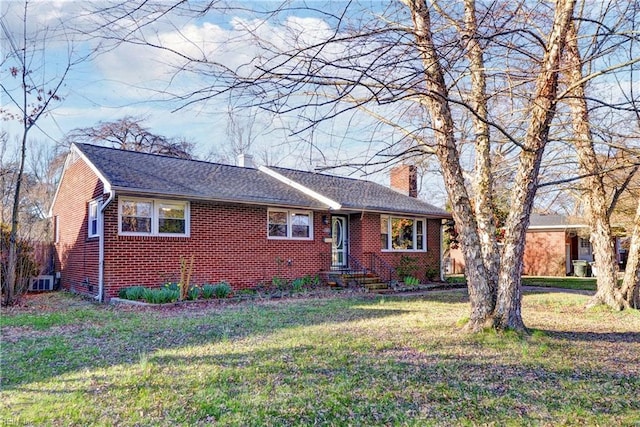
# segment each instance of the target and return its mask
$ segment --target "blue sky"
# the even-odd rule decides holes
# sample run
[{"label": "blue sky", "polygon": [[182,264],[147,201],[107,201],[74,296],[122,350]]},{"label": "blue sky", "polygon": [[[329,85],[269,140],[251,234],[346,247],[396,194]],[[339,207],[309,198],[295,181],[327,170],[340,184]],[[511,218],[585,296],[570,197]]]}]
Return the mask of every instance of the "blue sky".
[{"label": "blue sky", "polygon": [[[62,98],[46,117],[42,117],[29,136],[37,144],[54,144],[63,140],[65,135],[74,128],[94,126],[100,121],[112,121],[127,116],[142,117],[152,132],[170,137],[183,137],[195,143],[197,155],[223,161],[221,155],[229,151],[227,126],[229,98],[220,97],[181,108],[181,103],[167,100],[166,92],[180,94],[203,85],[195,76],[175,73],[171,65],[176,64],[175,56],[158,50],[127,44],[120,44],[90,60],[74,65],[59,93]],[[242,27],[256,25],[257,31],[275,43],[287,43],[285,26],[297,26],[309,37],[331,31],[321,14],[306,10],[295,10],[287,14],[284,21],[258,23],[238,9],[228,13],[211,13],[196,19],[176,16],[156,22],[146,29],[146,35],[164,44],[186,52],[202,51],[231,66],[249,60],[260,52],[250,39],[242,35]],[[364,137],[365,130],[358,128],[369,124],[339,119],[325,124],[312,133],[296,136],[291,136],[291,129],[299,125],[297,115],[277,116],[258,111],[252,130],[255,141],[251,152],[257,160],[281,166],[308,169],[350,161],[364,161],[379,149]],[[103,3],[59,0],[31,2],[28,17],[28,34],[42,36],[42,30],[48,28],[45,56],[33,55],[34,77],[55,83],[59,77],[59,70],[68,59],[84,55],[100,41],[90,36],[76,34],[73,29],[95,27],[86,16],[85,7],[97,7]],[[18,42],[22,31],[23,1],[5,1],[0,4],[3,20]],[[371,166],[351,176],[387,183],[387,171],[364,176],[377,170]],[[3,120],[2,127],[9,132],[12,143],[19,132],[19,122]],[[11,102],[3,92],[1,102],[4,108],[11,108]],[[272,7],[278,2],[257,2],[252,5]],[[241,125],[248,120],[241,118],[247,111],[236,111]],[[115,31],[127,29],[127,22],[121,22],[120,27],[112,26]],[[53,30],[60,27],[61,22],[66,28],[64,35]],[[8,52],[7,40],[3,38],[2,52]],[[342,169],[332,173],[348,174],[354,171]],[[15,89],[17,82],[5,82],[6,86]],[[1,66],[4,79],[9,62]],[[433,202],[443,204],[432,192]],[[35,65],[43,63],[47,65],[43,70]],[[38,49],[43,45],[39,38]]]}]

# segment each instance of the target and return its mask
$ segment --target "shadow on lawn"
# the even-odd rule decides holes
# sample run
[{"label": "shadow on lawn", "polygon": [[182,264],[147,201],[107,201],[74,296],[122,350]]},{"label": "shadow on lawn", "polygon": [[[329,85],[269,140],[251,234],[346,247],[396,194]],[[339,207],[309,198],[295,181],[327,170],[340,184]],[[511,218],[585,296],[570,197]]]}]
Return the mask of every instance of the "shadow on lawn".
[{"label": "shadow on lawn", "polygon": [[[240,407],[246,413],[261,413],[268,418],[256,421],[290,424],[334,423],[347,413],[355,424],[391,424],[399,422],[405,417],[428,414],[435,420],[470,419],[482,423],[478,416],[492,417],[499,416],[528,422],[535,421],[553,424],[559,415],[579,412],[583,414],[623,414],[627,411],[640,409],[639,404],[629,387],[630,382],[638,384],[637,378],[618,375],[614,372],[524,364],[442,352],[425,352],[412,348],[394,348],[351,353],[352,357],[345,359],[343,351],[318,344],[293,345],[254,351],[207,354],[164,355],[150,357],[147,368],[152,374],[146,380],[143,374],[136,386],[155,394],[167,386],[179,394],[183,386],[189,395],[188,384],[175,384],[176,374],[199,366],[206,378],[202,380],[203,391],[216,396],[218,406],[210,409],[220,417],[219,411],[232,411],[233,406]],[[164,380],[152,373],[160,366],[170,366],[178,371]],[[298,409],[294,414],[290,410],[292,404]],[[75,389],[90,394],[91,389]]]},{"label": "shadow on lawn", "polygon": [[158,311],[153,310],[127,311],[112,310],[110,319],[93,322],[85,322],[80,318],[75,324],[38,331],[30,337],[26,333],[3,351],[3,363],[13,368],[2,371],[2,389],[9,390],[20,385],[36,381],[43,381],[62,374],[126,364],[131,365],[139,363],[142,355],[148,355],[156,351],[211,344],[270,334],[284,329],[382,318],[402,314],[403,310],[380,307],[374,310],[361,307],[363,303],[376,304],[376,299],[367,298],[325,300],[291,301],[284,304],[273,304],[239,305],[227,310],[217,308],[210,310],[201,310],[193,314],[188,308]]},{"label": "shadow on lawn", "polygon": [[583,332],[559,331],[539,329],[541,332],[550,337],[568,341],[583,342],[595,342],[618,343],[624,342],[625,343],[640,343],[640,333],[628,332],[624,333],[608,332]]}]

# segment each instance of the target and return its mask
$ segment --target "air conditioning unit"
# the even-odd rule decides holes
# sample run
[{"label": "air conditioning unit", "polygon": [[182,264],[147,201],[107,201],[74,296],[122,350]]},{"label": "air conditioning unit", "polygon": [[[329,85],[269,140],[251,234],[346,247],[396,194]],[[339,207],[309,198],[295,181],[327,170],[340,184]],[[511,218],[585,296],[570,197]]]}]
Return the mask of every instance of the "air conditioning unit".
[{"label": "air conditioning unit", "polygon": [[54,275],[41,275],[31,279],[29,286],[29,291],[50,291],[54,290]]}]

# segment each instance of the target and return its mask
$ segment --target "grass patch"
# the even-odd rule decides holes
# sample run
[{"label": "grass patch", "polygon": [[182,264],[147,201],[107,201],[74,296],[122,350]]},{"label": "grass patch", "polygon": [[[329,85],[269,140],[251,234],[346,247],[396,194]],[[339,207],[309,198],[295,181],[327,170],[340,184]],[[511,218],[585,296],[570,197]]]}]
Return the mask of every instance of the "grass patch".
[{"label": "grass patch", "polygon": [[564,289],[583,290],[589,290],[596,291],[596,278],[565,277],[530,277],[524,276],[522,279],[522,285],[528,286],[551,287]]},{"label": "grass patch", "polygon": [[640,420],[639,388],[640,316],[637,312],[584,312],[586,295],[539,293],[524,296],[523,315],[532,335],[488,331],[471,336],[460,333],[457,323],[469,315],[465,291],[429,292],[422,296],[358,296],[242,303],[224,306],[201,304],[163,308],[97,306],[64,294],[49,297],[63,321],[25,321],[29,318],[50,318],[51,312],[35,309],[40,304],[33,298],[33,306],[3,314],[2,343],[2,381],[0,419],[20,425],[337,425],[633,425]]},{"label": "grass patch", "polygon": [[[564,289],[596,291],[596,277],[583,278],[579,277],[551,277],[529,276],[522,276],[521,281],[522,285],[526,286],[549,287]],[[466,283],[466,279],[464,275],[451,275],[446,278],[446,282],[453,284]]]}]

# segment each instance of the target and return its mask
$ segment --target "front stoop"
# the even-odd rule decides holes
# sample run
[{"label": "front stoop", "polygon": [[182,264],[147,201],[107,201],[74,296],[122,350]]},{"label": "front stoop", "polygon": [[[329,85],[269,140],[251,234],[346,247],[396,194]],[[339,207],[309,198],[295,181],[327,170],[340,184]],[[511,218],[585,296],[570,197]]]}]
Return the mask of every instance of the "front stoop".
[{"label": "front stoop", "polygon": [[368,292],[379,293],[388,293],[393,291],[386,283],[382,282],[379,276],[373,273],[366,272],[362,272],[328,271],[323,273],[324,279],[328,286],[344,288],[351,287],[364,287]]}]

